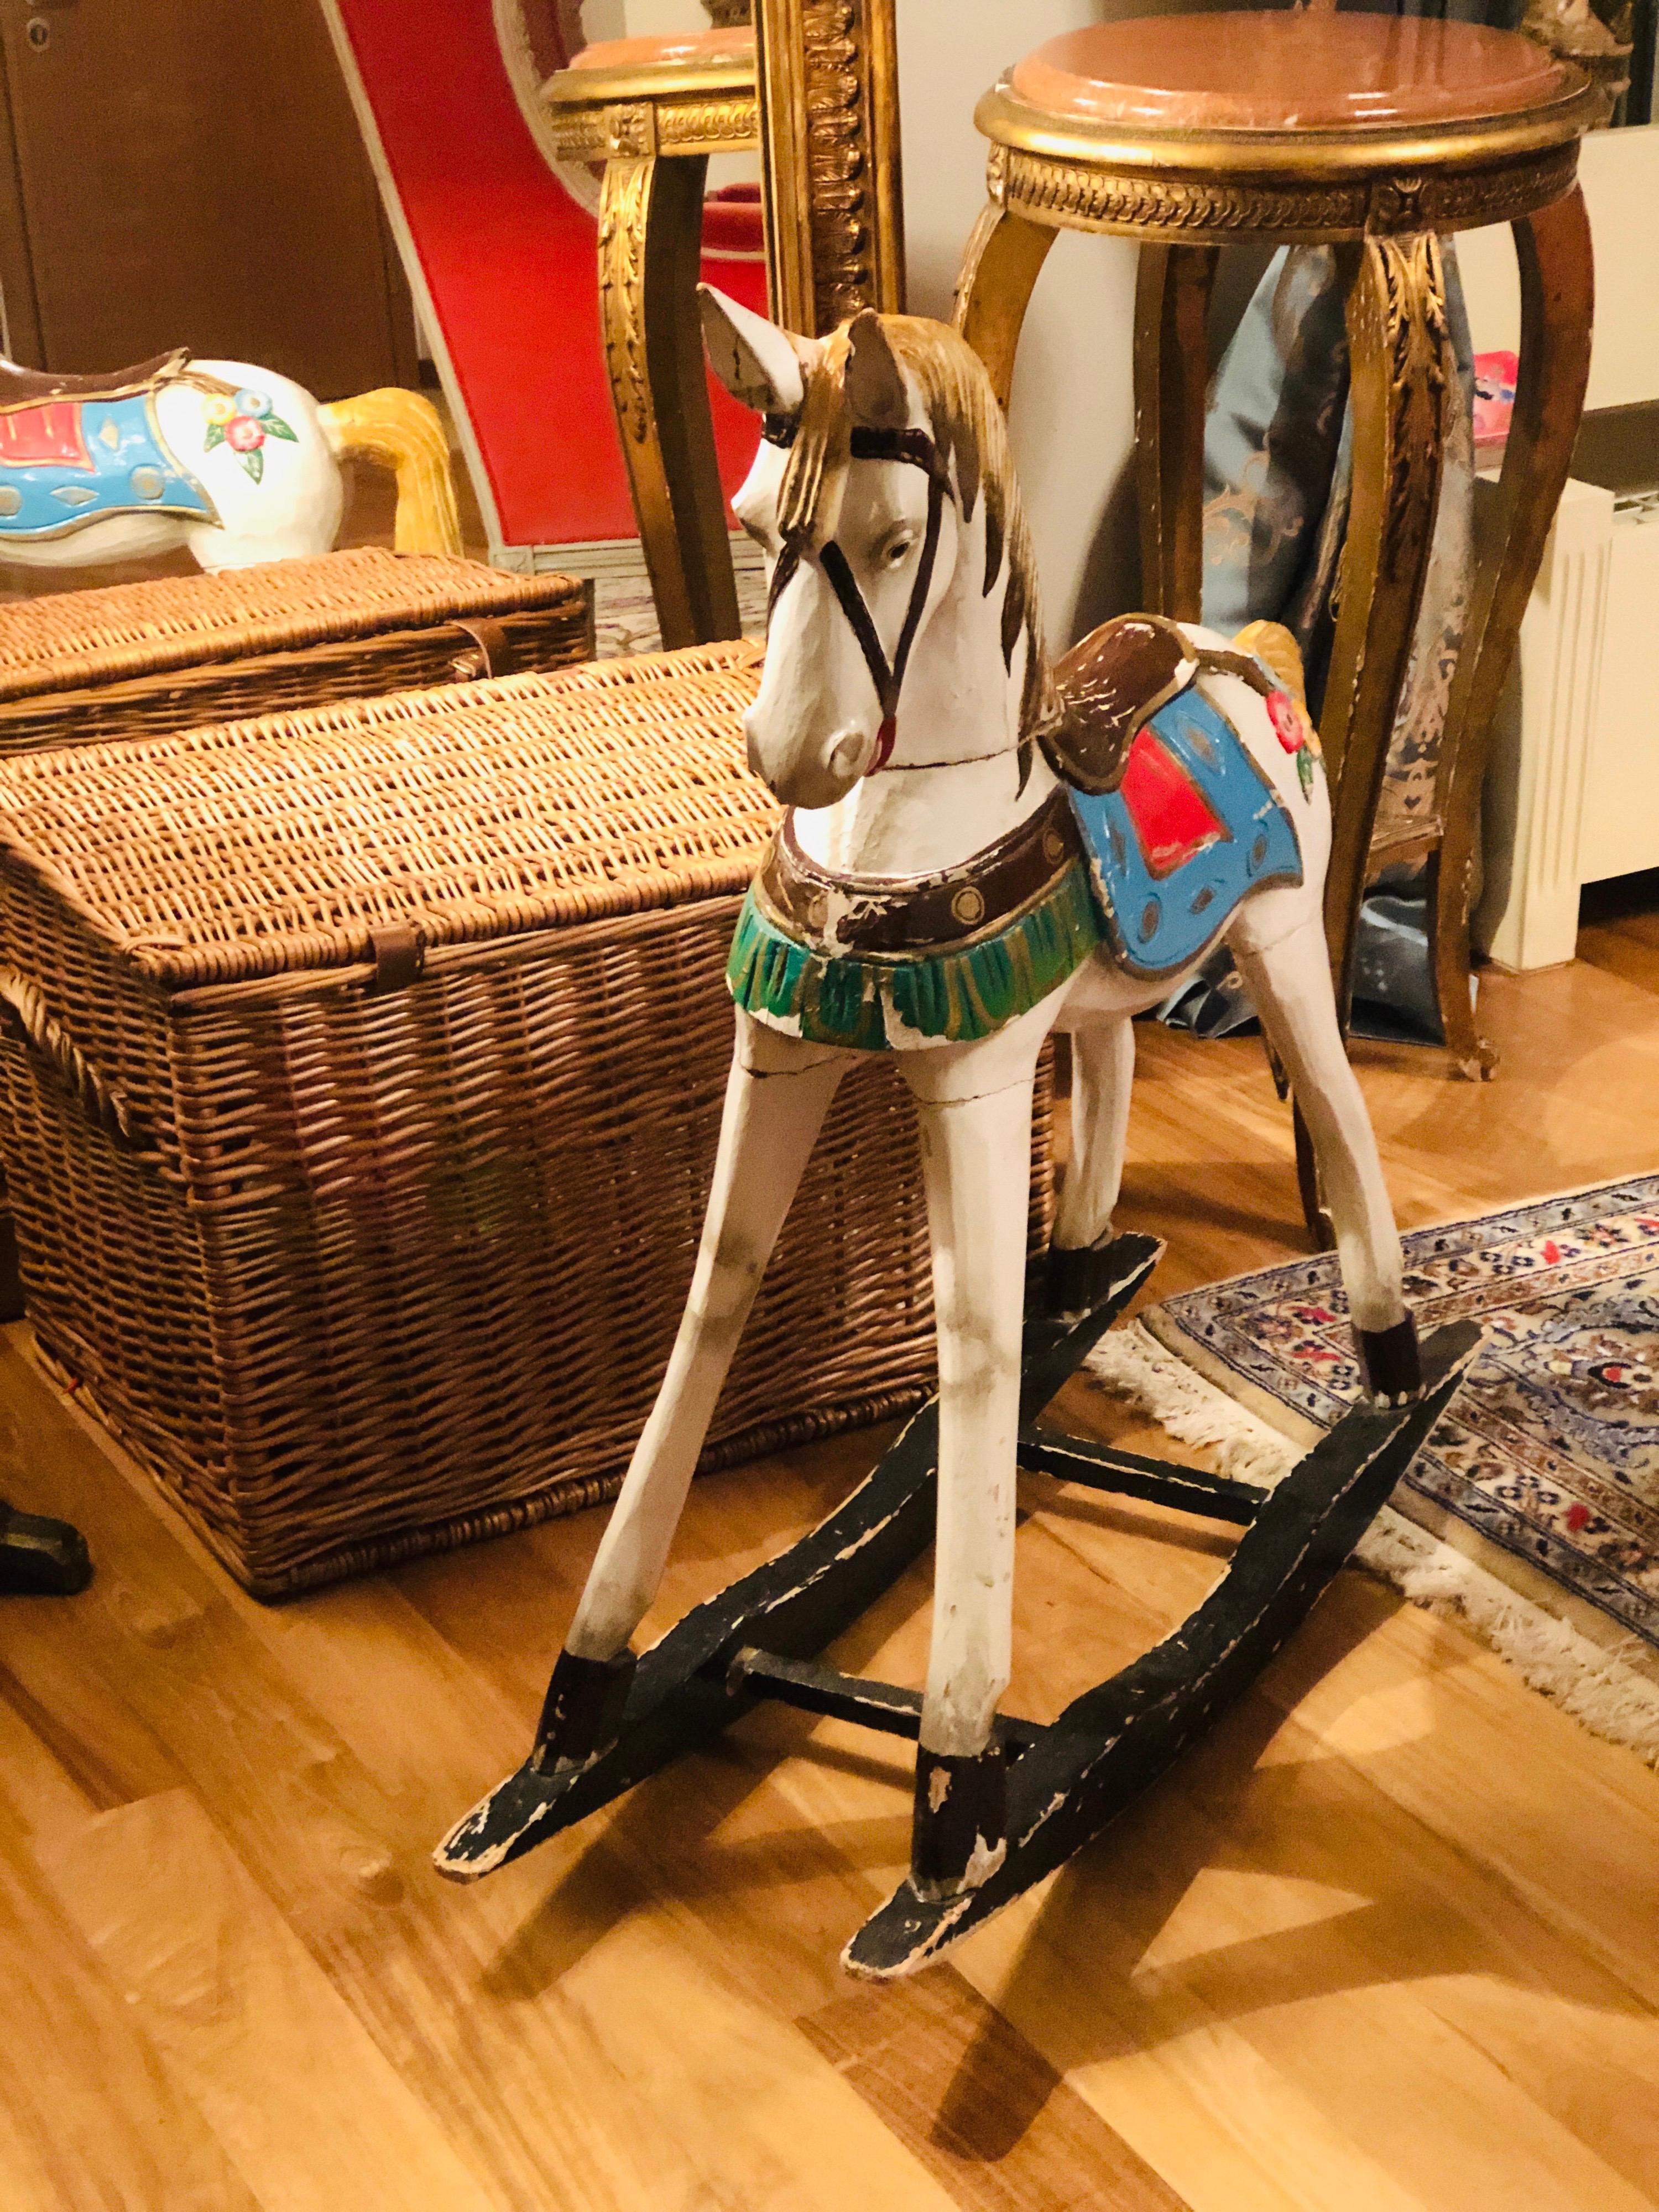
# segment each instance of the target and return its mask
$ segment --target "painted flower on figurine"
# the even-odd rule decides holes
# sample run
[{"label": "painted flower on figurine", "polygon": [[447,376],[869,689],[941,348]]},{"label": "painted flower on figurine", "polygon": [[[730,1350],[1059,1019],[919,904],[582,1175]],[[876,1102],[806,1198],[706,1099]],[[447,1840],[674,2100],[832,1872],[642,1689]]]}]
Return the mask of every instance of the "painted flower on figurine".
[{"label": "painted flower on figurine", "polygon": [[1270,720],[1283,748],[1289,753],[1297,753],[1306,742],[1306,727],[1304,717],[1290,693],[1277,689],[1266,695],[1266,707]]},{"label": "painted flower on figurine", "polygon": [[221,444],[228,446],[254,483],[262,481],[264,464],[264,447],[270,438],[296,443],[296,434],[288,423],[274,412],[269,397],[248,388],[238,392],[234,404],[218,396],[208,399],[204,410],[206,420],[204,450],[210,452]]},{"label": "painted flower on figurine", "polygon": [[1310,792],[1313,780],[1312,760],[1319,756],[1318,740],[1303,709],[1288,691],[1278,688],[1267,694],[1265,703],[1269,720],[1284,750],[1296,757],[1299,781],[1304,796]]}]

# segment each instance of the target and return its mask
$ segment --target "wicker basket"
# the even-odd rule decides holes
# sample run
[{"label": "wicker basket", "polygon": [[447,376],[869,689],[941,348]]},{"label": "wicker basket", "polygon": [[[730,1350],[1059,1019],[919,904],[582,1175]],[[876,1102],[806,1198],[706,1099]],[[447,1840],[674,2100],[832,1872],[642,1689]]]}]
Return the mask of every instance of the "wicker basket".
[{"label": "wicker basket", "polygon": [[558,668],[592,655],[591,587],[563,575],[526,577],[451,558],[360,549],[220,572],[48,595],[0,605],[0,754],[168,733],[198,724],[516,671]]},{"label": "wicker basket", "polygon": [[[733,1023],[722,970],[738,905],[775,811],[742,764],[738,717],[757,683],[758,648],[736,644],[400,696],[131,744],[0,763],[0,938],[9,958],[3,1072],[29,1308],[42,1350],[161,1479],[234,1574],[264,1596],[514,1527],[612,1495],[662,1370],[689,1280],[718,1123]],[[890,1065],[873,1059],[849,1075],[825,1130],[720,1404],[709,1462],[896,1413],[928,1387],[933,1358],[927,1245],[911,1109]],[[1046,1081],[1038,1120],[1032,1233],[1046,1234],[1050,1195]]]}]

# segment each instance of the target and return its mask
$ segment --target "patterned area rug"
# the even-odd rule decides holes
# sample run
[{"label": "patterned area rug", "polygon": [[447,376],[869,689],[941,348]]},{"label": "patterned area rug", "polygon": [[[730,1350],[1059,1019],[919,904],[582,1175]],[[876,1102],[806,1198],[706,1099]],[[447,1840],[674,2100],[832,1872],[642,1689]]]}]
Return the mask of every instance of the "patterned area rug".
[{"label": "patterned area rug", "polygon": [[[1659,1759],[1659,1176],[1615,1183],[1407,1236],[1407,1293],[1424,1331],[1462,1316],[1481,1322],[1487,1340],[1468,1382],[1360,1554],[1416,1595],[1452,1604],[1542,1686],[1599,1729]],[[1185,1440],[1217,1443],[1238,1473],[1273,1480],[1355,1400],[1360,1385],[1334,1257],[1324,1255],[1207,1286],[1164,1303],[1099,1347],[1092,1368]]]}]

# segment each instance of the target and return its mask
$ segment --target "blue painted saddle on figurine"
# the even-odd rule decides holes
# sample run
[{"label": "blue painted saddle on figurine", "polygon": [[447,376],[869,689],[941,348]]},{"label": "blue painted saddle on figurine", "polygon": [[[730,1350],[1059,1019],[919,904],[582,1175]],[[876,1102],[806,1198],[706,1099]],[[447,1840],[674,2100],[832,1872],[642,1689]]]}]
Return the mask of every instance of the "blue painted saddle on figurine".
[{"label": "blue painted saddle on figurine", "polygon": [[112,514],[153,512],[217,524],[219,518],[209,494],[167,448],[154,405],[156,386],[168,372],[165,369],[143,384],[99,394],[84,389],[95,380],[29,376],[25,397],[12,398],[8,381],[0,386],[0,538],[44,538],[63,534]]},{"label": "blue painted saddle on figurine", "polygon": [[1195,960],[1247,893],[1269,884],[1300,884],[1304,874],[1299,842],[1285,808],[1224,714],[1190,684],[1144,721],[1130,746],[1115,788],[1095,793],[1071,787],[1068,794],[1088,859],[1090,878],[1103,921],[1122,966],[1137,975],[1156,980],[1178,972]]}]

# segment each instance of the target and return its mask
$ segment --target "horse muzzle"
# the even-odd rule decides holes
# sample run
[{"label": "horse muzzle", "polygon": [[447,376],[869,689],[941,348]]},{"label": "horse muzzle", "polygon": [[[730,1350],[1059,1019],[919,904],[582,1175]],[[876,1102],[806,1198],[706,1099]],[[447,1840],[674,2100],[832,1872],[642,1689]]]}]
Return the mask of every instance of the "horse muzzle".
[{"label": "horse muzzle", "polygon": [[751,769],[782,804],[811,811],[835,805],[878,763],[882,748],[881,732],[855,726],[841,728],[822,735],[802,734],[797,744],[781,745],[769,741],[757,708],[751,708],[744,719],[748,763]]}]

